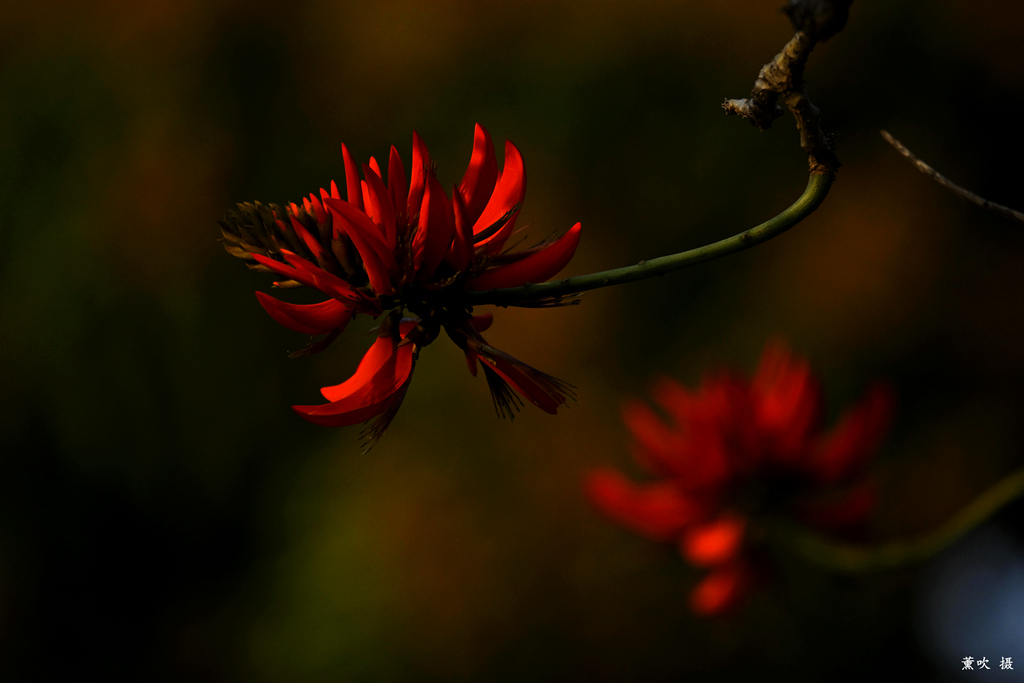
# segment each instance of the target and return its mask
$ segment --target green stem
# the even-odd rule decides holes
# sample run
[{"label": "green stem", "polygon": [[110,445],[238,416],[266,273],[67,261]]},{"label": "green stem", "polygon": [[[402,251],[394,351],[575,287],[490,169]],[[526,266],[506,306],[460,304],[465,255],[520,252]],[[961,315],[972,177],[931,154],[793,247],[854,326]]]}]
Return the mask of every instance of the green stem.
[{"label": "green stem", "polygon": [[778,215],[763,223],[726,239],[676,254],[641,262],[636,265],[539,284],[528,284],[517,287],[467,293],[468,305],[497,305],[504,306],[542,298],[556,298],[607,286],[616,285],[662,275],[683,268],[731,254],[754,246],[781,234],[801,221],[816,210],[828,193],[832,180],[831,175],[811,174],[803,194],[790,206]]},{"label": "green stem", "polygon": [[1024,494],[1024,467],[1007,476],[985,492],[938,529],[915,538],[890,542],[873,548],[833,542],[805,530],[792,529],[785,536],[787,542],[806,558],[839,571],[854,573],[887,569],[927,559],[947,547],[986,520],[1005,505]]}]

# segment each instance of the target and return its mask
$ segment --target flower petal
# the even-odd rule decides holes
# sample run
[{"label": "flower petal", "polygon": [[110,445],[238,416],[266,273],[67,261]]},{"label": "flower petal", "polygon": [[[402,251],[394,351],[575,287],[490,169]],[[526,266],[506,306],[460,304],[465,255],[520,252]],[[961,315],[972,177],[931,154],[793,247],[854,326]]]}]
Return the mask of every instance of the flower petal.
[{"label": "flower petal", "polygon": [[257,290],[256,296],[263,307],[274,320],[285,327],[304,334],[315,335],[334,330],[343,330],[350,320],[353,314],[352,308],[335,299],[329,299],[323,302],[307,305],[300,305],[284,302]]},{"label": "flower petal", "polygon": [[[361,185],[356,165],[346,145],[342,143],[342,150],[344,163],[348,202],[361,210],[363,207]],[[339,198],[336,186],[332,180],[331,197],[337,199]]]},{"label": "flower petal", "polygon": [[400,393],[404,396],[404,387],[412,372],[415,345],[409,344],[398,346],[393,338],[389,335],[378,339],[364,357],[355,374],[347,381],[335,387],[326,387],[321,392],[332,401],[324,405],[306,406],[293,406],[293,409],[309,421],[326,426],[346,426],[363,422],[386,411]]},{"label": "flower petal", "polygon": [[408,187],[404,167],[397,149],[392,145],[390,152],[388,167],[388,192],[396,217],[399,233],[404,235],[408,228],[408,209],[407,205]]},{"label": "flower petal", "polygon": [[468,219],[461,195],[457,188],[453,188],[452,199],[452,208],[454,233],[450,250],[445,259],[456,273],[461,272],[468,268],[472,260],[474,249],[473,238],[471,230],[472,225]]},{"label": "flower petal", "polygon": [[736,558],[741,548],[745,530],[745,520],[738,515],[727,513],[709,522],[691,526],[684,532],[680,544],[680,552],[693,565],[704,567],[720,565]]},{"label": "flower petal", "polygon": [[364,312],[374,315],[379,314],[380,310],[376,302],[338,277],[325,271],[287,250],[282,250],[281,254],[290,262],[286,264],[271,258],[253,254],[254,259],[276,273],[318,290],[353,307],[358,312]]},{"label": "flower petal", "polygon": [[725,613],[734,608],[746,594],[752,582],[750,570],[740,563],[734,563],[716,569],[701,581],[691,594],[690,605],[693,612],[701,616],[710,616]]},{"label": "flower petal", "polygon": [[420,213],[426,186],[426,177],[431,174],[430,166],[431,162],[428,150],[419,135],[414,130],[413,135],[412,166],[410,170],[411,174],[407,207],[407,212],[410,221]]},{"label": "flower petal", "polygon": [[486,129],[477,122],[474,133],[474,144],[471,160],[458,188],[458,193],[464,206],[467,223],[472,226],[480,216],[494,191],[498,175],[496,158],[493,143]]},{"label": "flower petal", "polygon": [[688,524],[699,518],[702,512],[701,506],[669,482],[638,486],[614,469],[600,468],[591,472],[585,481],[585,489],[592,503],[600,510],[618,523],[635,532],[656,541],[674,541]]},{"label": "flower petal", "polygon": [[815,455],[805,464],[819,483],[827,485],[836,484],[848,479],[864,467],[873,455],[888,429],[894,410],[894,393],[888,386],[880,384],[874,386],[857,406],[845,416],[836,428],[821,441]]},{"label": "flower petal", "polygon": [[538,283],[545,282],[563,269],[571,260],[579,243],[581,232],[581,224],[577,223],[559,239],[551,243],[545,248],[522,259],[509,264],[486,270],[479,276],[468,280],[469,289],[484,290],[518,286],[528,283]]},{"label": "flower petal", "polygon": [[372,207],[372,213],[367,211],[379,225],[379,229],[386,245],[393,252],[396,242],[396,224],[395,209],[388,191],[381,178],[375,170],[368,166],[364,165],[363,169],[369,201],[365,206]]},{"label": "flower petal", "polygon": [[[513,231],[516,218],[525,195],[526,183],[525,170],[520,152],[511,142],[506,140],[504,166],[496,186],[479,218],[474,222],[473,233],[478,236],[477,247],[482,249],[487,255],[494,255],[500,252],[506,241]],[[491,235],[481,238],[480,234],[489,229],[496,229]]]},{"label": "flower petal", "polygon": [[878,492],[876,484],[871,480],[866,480],[849,489],[828,497],[809,501],[797,509],[801,519],[814,528],[834,534],[850,533],[865,524],[878,503]]},{"label": "flower petal", "polygon": [[824,401],[821,388],[808,363],[802,359],[794,356],[782,342],[776,341],[768,344],[763,354],[757,371],[751,383],[751,392],[758,430],[761,434],[766,457],[781,465],[793,466],[803,458],[813,437],[821,427]]},{"label": "flower petal", "polygon": [[[415,243],[420,245],[422,252],[422,265],[420,269],[420,275],[425,278],[431,277],[446,255],[452,242],[454,231],[451,207],[442,187],[434,176],[430,175],[427,179],[427,186],[422,205]],[[414,262],[418,263],[420,259],[414,258]]]},{"label": "flower petal", "polygon": [[335,217],[334,226],[336,232],[342,232],[349,237],[359,253],[371,285],[377,292],[383,295],[391,294],[394,290],[390,275],[399,271],[394,256],[380,236],[380,231],[367,215],[348,202],[329,198],[324,202]]},{"label": "flower petal", "polygon": [[556,414],[558,408],[567,406],[567,399],[574,396],[570,386],[558,379],[539,371],[507,354],[478,340],[468,338],[467,343],[469,348],[484,364],[507,382],[522,396],[541,409],[551,414]]}]

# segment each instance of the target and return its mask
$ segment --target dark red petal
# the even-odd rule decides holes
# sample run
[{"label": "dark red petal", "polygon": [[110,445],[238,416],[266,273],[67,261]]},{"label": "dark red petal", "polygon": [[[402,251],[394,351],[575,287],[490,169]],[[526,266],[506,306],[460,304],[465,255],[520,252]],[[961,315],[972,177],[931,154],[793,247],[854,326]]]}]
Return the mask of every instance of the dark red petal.
[{"label": "dark red petal", "polygon": [[738,515],[727,513],[709,522],[692,525],[684,532],[680,544],[680,550],[684,558],[694,565],[704,567],[720,565],[736,558],[741,548],[745,530],[745,520]]},{"label": "dark red petal", "polygon": [[333,398],[330,403],[313,406],[293,406],[293,409],[309,421],[326,426],[346,426],[363,422],[386,411],[399,393],[404,393],[404,387],[412,371],[414,344],[397,347],[394,339],[388,336],[379,338],[367,353],[353,377],[340,385],[323,388],[322,393]]},{"label": "dark red petal", "polygon": [[773,341],[766,348],[750,387],[758,430],[762,435],[767,456],[780,465],[793,466],[805,457],[810,441],[821,427],[824,403],[821,388],[806,361],[793,355],[782,341]]},{"label": "dark red petal", "polygon": [[447,253],[452,241],[454,230],[451,207],[441,185],[434,176],[430,175],[427,180],[427,187],[422,206],[417,234],[417,241],[421,241],[423,253],[420,274],[425,278],[430,278]]},{"label": "dark red petal", "polygon": [[[363,209],[361,185],[356,165],[346,145],[342,143],[342,149],[345,172],[348,202],[353,205],[358,209]],[[337,188],[332,180],[331,195],[332,198],[338,198]]]},{"label": "dark red petal", "polygon": [[388,167],[389,176],[388,181],[388,192],[398,221],[399,232],[404,234],[408,227],[408,209],[407,205],[408,187],[404,167],[397,149],[392,145],[390,152]]},{"label": "dark red petal", "polygon": [[322,188],[321,193],[322,198],[331,197],[337,199],[341,199],[338,187],[334,180],[331,180],[330,185],[330,195],[326,194]]},{"label": "dark red petal", "polygon": [[894,410],[895,401],[893,392],[888,386],[880,384],[874,386],[860,403],[842,419],[838,426],[821,441],[814,457],[807,462],[807,466],[819,483],[826,485],[839,483],[858,473],[870,460],[888,429]]},{"label": "dark red petal", "polygon": [[318,240],[312,236],[298,220],[297,220],[293,214],[290,218],[291,225],[296,234],[297,234],[318,261],[326,257],[326,251]]},{"label": "dark red petal", "polygon": [[[369,166],[378,177],[382,178],[382,173],[379,165],[375,157],[371,156],[369,160]],[[364,177],[366,177],[366,174],[364,170]]]},{"label": "dark red petal", "polygon": [[352,308],[335,299],[329,299],[323,302],[309,305],[300,305],[284,302],[257,290],[256,296],[263,307],[274,320],[285,327],[304,334],[315,335],[334,330],[343,330],[353,315]]},{"label": "dark red petal", "polygon": [[639,487],[614,469],[601,468],[591,472],[586,479],[585,489],[592,503],[611,519],[637,533],[656,541],[672,541],[679,537],[687,525],[698,519],[702,512],[701,506],[669,483],[659,483]]},{"label": "dark red petal", "polygon": [[493,347],[470,338],[467,342],[470,348],[484,364],[507,382],[522,396],[541,409],[551,414],[557,414],[557,408],[567,406],[567,399],[573,396],[571,387],[563,382],[532,367]]},{"label": "dark red petal", "polygon": [[479,124],[475,124],[474,143],[471,160],[459,186],[458,193],[465,208],[465,214],[468,225],[473,225],[480,216],[494,190],[498,175],[497,163],[493,144],[488,132]]},{"label": "dark red petal", "polygon": [[318,223],[322,224],[326,222],[328,216],[319,198],[318,199],[312,192],[310,195],[310,202],[313,208],[313,212]]},{"label": "dark red petal", "polygon": [[429,174],[430,157],[426,147],[417,132],[413,131],[413,142],[411,176],[407,206],[407,213],[410,219],[420,213],[426,185],[426,179]]},{"label": "dark red petal", "polygon": [[461,196],[457,188],[453,188],[452,201],[452,208],[454,232],[451,248],[446,258],[448,262],[456,272],[461,272],[468,268],[472,260],[474,248],[471,228],[472,224],[468,220]]},{"label": "dark red petal", "polygon": [[375,221],[380,224],[381,233],[385,243],[393,252],[396,242],[396,220],[394,207],[387,189],[378,173],[365,165],[363,169],[369,201],[366,205],[372,207],[372,215]]},{"label": "dark red petal", "polygon": [[478,372],[477,356],[472,352],[466,349],[465,354],[466,362],[471,375],[476,378]]},{"label": "dark red petal", "polygon": [[638,400],[630,400],[623,403],[621,410],[622,420],[640,447],[636,454],[641,463],[656,473],[671,476],[680,476],[686,478],[689,474],[688,464],[683,455],[685,444],[684,437],[665,423],[646,403]]},{"label": "dark red petal", "polygon": [[345,302],[354,307],[357,312],[364,312],[373,314],[380,313],[378,304],[340,278],[324,270],[289,251],[282,250],[282,254],[296,273],[303,278],[298,280],[334,298]]},{"label": "dark red petal", "polygon": [[351,204],[342,200],[328,199],[324,202],[336,217],[334,228],[336,232],[342,232],[349,236],[361,257],[371,285],[378,293],[386,295],[394,291],[391,282],[390,274],[399,271],[392,252],[382,240],[378,229],[366,215]]},{"label": "dark red petal", "polygon": [[487,313],[477,316],[473,316],[470,320],[470,325],[474,331],[481,333],[490,328],[493,323],[493,314]]},{"label": "dark red petal", "polygon": [[727,612],[734,608],[747,593],[751,584],[751,577],[748,569],[740,563],[735,563],[716,569],[701,581],[691,594],[690,605],[693,612],[701,616],[708,616],[720,614]]},{"label": "dark red petal", "polygon": [[577,223],[564,235],[544,249],[518,261],[484,271],[481,275],[468,281],[469,288],[475,290],[484,290],[518,286],[528,283],[538,283],[545,282],[563,269],[572,258],[579,243],[581,232],[581,224]]},{"label": "dark red petal", "polygon": [[477,243],[477,247],[483,247],[486,254],[493,255],[499,253],[513,230],[516,217],[525,195],[526,177],[521,155],[516,147],[506,140],[504,165],[495,189],[480,216],[474,223],[473,232],[475,236],[491,226],[507,213],[512,212],[511,216],[497,232]]},{"label": "dark red petal", "polygon": [[877,487],[873,481],[866,480],[839,495],[809,502],[799,508],[799,516],[807,524],[820,530],[835,533],[849,532],[865,524],[876,507],[878,499]]}]

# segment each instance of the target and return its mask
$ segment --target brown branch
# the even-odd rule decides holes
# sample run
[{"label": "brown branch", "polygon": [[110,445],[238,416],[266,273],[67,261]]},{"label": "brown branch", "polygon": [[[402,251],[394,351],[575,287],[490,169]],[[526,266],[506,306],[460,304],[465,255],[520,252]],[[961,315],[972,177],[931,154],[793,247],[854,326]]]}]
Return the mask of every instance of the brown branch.
[{"label": "brown branch", "polygon": [[834,178],[840,164],[835,154],[833,139],[822,130],[820,123],[820,112],[807,96],[804,86],[804,69],[808,58],[816,43],[833,35],[845,25],[850,0],[792,0],[786,10],[798,31],[777,56],[761,69],[750,96],[744,99],[727,100],[722,104],[727,114],[743,116],[760,130],[767,130],[783,112],[777,101],[781,98],[794,117],[801,139],[801,147],[809,156],[810,172]]},{"label": "brown branch", "polygon": [[917,157],[885,130],[880,130],[882,137],[921,172],[959,197],[983,209],[991,212],[1003,218],[1017,222],[1024,223],[1024,213],[1012,209],[992,202],[959,186],[938,172],[929,165]]}]

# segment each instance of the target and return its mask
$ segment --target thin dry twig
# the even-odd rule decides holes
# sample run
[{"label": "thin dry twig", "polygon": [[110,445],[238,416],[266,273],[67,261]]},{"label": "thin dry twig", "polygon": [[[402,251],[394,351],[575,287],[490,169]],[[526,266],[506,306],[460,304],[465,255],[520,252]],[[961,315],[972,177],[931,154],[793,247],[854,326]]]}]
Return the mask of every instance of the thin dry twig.
[{"label": "thin dry twig", "polygon": [[928,164],[917,157],[901,143],[885,130],[880,130],[882,137],[921,172],[959,197],[983,209],[991,212],[1003,218],[1024,224],[1024,213],[1012,209],[990,201],[959,186],[938,172]]}]

